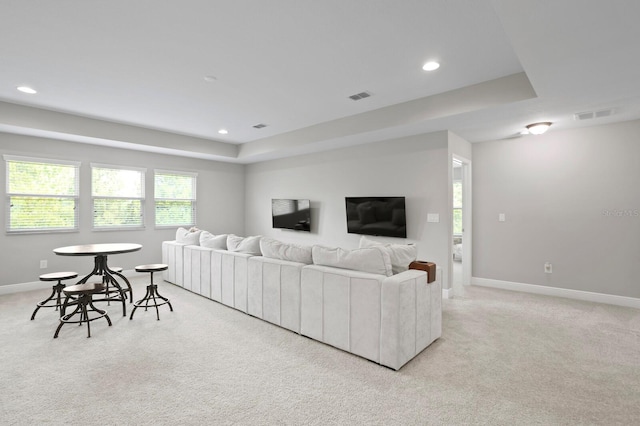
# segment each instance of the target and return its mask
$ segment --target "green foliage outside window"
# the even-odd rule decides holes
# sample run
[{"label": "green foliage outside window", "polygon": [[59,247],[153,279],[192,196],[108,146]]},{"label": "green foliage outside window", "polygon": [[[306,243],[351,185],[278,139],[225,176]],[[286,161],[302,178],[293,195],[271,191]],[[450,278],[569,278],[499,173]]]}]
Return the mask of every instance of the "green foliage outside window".
[{"label": "green foliage outside window", "polygon": [[143,209],[144,191],[144,171],[140,170],[92,166],[92,185],[93,207],[94,212],[93,223],[94,228],[138,228],[144,225]]},{"label": "green foliage outside window", "polygon": [[155,220],[156,226],[186,226],[195,225],[195,221],[196,177],[194,174],[182,174],[175,172],[163,172],[157,171],[154,178],[155,208]]},{"label": "green foliage outside window", "polygon": [[142,208],[140,200],[120,199],[94,199],[94,227],[98,228],[103,227],[138,227],[142,225]]},{"label": "green foliage outside window", "polygon": [[456,235],[461,235],[463,230],[462,207],[462,181],[454,181],[453,186],[453,233]]},{"label": "green foliage outside window", "polygon": [[78,192],[78,166],[70,164],[59,164],[25,160],[7,159],[7,191],[9,207],[8,232],[67,230],[77,229],[77,213],[76,208]]}]

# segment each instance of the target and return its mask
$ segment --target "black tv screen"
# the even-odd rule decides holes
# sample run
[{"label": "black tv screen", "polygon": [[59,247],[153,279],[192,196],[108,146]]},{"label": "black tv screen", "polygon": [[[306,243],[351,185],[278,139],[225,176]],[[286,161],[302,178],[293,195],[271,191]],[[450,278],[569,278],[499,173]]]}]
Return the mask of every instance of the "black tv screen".
[{"label": "black tv screen", "polygon": [[406,226],[405,197],[345,197],[346,206],[347,226],[348,233],[362,234],[367,235],[382,236],[406,238]]},{"label": "black tv screen", "polygon": [[272,199],[272,220],[273,228],[288,229],[310,232],[310,225],[311,221],[310,214],[310,201],[307,199]]}]

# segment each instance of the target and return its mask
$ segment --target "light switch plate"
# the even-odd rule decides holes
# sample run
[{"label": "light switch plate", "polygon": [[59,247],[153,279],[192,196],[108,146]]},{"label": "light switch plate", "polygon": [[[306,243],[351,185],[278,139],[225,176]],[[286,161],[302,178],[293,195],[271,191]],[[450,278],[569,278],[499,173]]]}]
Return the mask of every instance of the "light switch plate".
[{"label": "light switch plate", "polygon": [[427,222],[434,223],[438,223],[439,221],[439,214],[435,213],[428,213],[427,218]]},{"label": "light switch plate", "polygon": [[500,213],[499,216],[498,220],[501,222],[505,222],[506,220],[506,215],[504,213]]}]

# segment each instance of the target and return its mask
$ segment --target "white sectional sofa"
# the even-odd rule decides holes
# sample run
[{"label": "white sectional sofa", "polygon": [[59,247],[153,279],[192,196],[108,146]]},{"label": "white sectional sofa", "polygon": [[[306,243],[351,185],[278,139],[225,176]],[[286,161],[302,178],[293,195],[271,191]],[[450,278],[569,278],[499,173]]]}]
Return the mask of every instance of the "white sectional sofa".
[{"label": "white sectional sofa", "polygon": [[[361,248],[352,251],[315,246],[303,247],[258,237],[254,239],[251,244],[238,251],[238,244],[222,249],[222,244],[205,246],[196,244],[196,240],[165,241],[162,245],[163,262],[170,266],[164,274],[165,280],[218,302],[300,334],[397,370],[442,335],[442,289],[439,275],[433,283],[427,283],[427,272],[415,270],[392,271],[397,265],[391,265],[393,247],[387,245],[374,248],[365,246],[378,245],[368,240]],[[401,255],[397,262],[404,262]]]}]

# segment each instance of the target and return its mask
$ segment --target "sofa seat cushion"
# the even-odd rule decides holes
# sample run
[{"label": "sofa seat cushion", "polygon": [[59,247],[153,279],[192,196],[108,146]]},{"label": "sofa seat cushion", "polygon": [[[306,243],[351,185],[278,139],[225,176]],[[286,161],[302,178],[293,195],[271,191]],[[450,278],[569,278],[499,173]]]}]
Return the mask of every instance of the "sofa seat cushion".
[{"label": "sofa seat cushion", "polygon": [[392,267],[389,253],[378,247],[363,248],[351,250],[347,250],[340,248],[331,248],[315,245],[312,249],[313,264],[317,265],[328,266],[388,276],[392,276]]},{"label": "sofa seat cushion", "polygon": [[360,239],[359,247],[362,248],[377,247],[382,249],[388,253],[391,261],[392,269],[394,275],[408,270],[409,264],[417,259],[417,245],[407,244],[383,243],[368,238],[363,235]]},{"label": "sofa seat cushion", "polygon": [[266,238],[262,238],[260,241],[260,249],[263,257],[277,259],[305,264],[313,264],[312,253],[312,247],[282,242],[274,239]]}]

